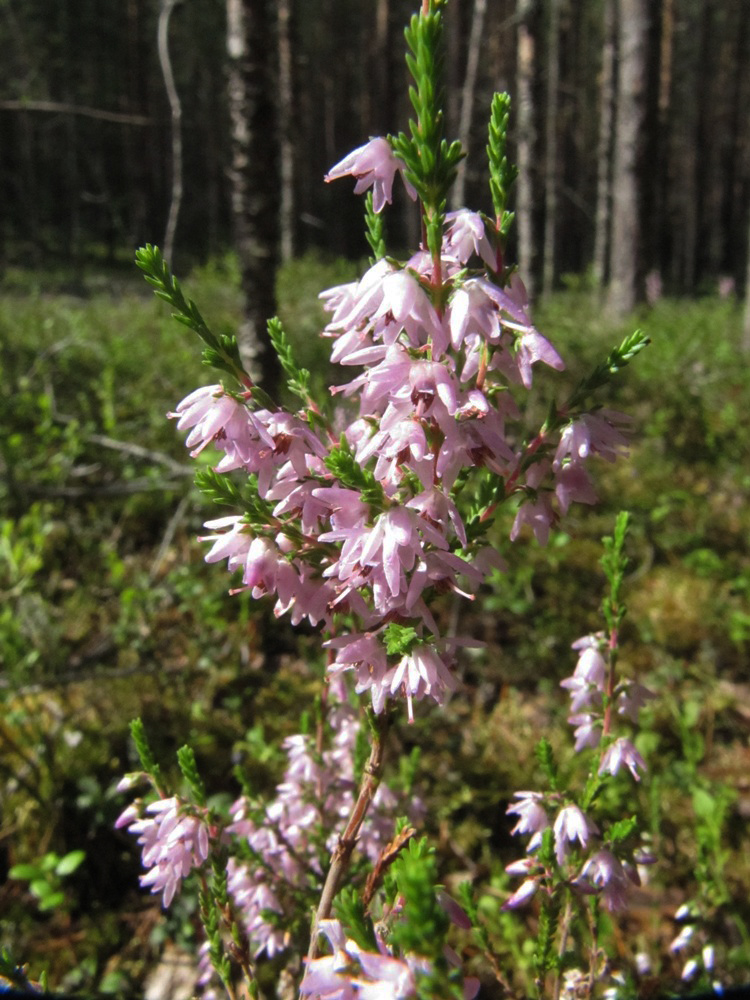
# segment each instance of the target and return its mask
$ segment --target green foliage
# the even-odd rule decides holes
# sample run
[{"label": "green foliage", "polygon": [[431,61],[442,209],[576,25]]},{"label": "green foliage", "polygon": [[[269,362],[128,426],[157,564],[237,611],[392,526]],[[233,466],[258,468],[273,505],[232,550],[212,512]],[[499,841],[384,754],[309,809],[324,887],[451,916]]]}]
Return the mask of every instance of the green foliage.
[{"label": "green foliage", "polygon": [[149,776],[157,789],[163,788],[161,769],[150,747],[143,722],[139,717],[130,722],[130,731],[142,768]]},{"label": "green foliage", "polygon": [[544,736],[537,744],[535,748],[535,755],[546,778],[552,791],[558,790],[558,778],[557,767],[555,762],[553,749],[548,739]]},{"label": "green foliage", "polygon": [[146,280],[154,289],[155,295],[169,304],[174,309],[173,318],[196,333],[206,345],[202,356],[205,364],[235,377],[241,385],[248,386],[250,382],[241,360],[236,337],[222,334],[215,335],[208,327],[194,302],[185,298],[178,280],[171,272],[158,247],[148,244],[137,250],[135,260],[136,264],[144,274]]},{"label": "green foliage", "polygon": [[62,912],[70,905],[63,887],[63,880],[73,874],[85,860],[86,852],[80,849],[69,852],[62,857],[55,852],[49,852],[34,862],[15,864],[8,873],[11,878],[29,882],[29,892],[38,900],[39,910],[43,912],[56,911]]},{"label": "green foliage", "polygon": [[339,892],[334,904],[334,914],[341,922],[348,936],[354,939],[360,947],[366,951],[376,952],[378,947],[372,920],[366,912],[359,893],[352,887],[345,887]]},{"label": "green foliage", "polygon": [[408,90],[416,118],[409,121],[410,136],[402,133],[391,139],[394,152],[406,164],[405,176],[413,186],[423,206],[427,245],[434,258],[440,251],[447,194],[455,178],[458,162],[465,155],[458,140],[449,144],[444,135],[443,106],[443,82],[442,13],[434,3],[427,13],[414,14],[405,32],[408,49],[406,62],[415,85]]},{"label": "green foliage", "polygon": [[[204,515],[181,443],[164,414],[202,378],[189,339],[139,287],[124,288],[121,301],[97,293],[84,300],[46,294],[0,296],[0,355],[7,392],[0,401],[0,545],[0,648],[3,656],[0,770],[4,838],[11,866],[97,843],[74,878],[97,900],[94,919],[70,910],[71,925],[82,934],[80,988],[97,990],[108,957],[119,949],[132,983],[141,983],[145,960],[127,951],[133,935],[115,913],[140,867],[132,857],[109,899],[100,900],[90,868],[98,855],[122,873],[124,837],[112,838],[111,825],[124,804],[112,789],[122,772],[140,767],[127,738],[127,719],[140,714],[171,788],[180,780],[174,753],[187,739],[196,750],[208,788],[224,782],[226,754],[235,754],[256,795],[276,785],[285,762],[274,755],[277,739],[296,731],[301,705],[312,705],[311,689],[297,663],[311,654],[246,594],[227,599],[228,580],[200,560],[206,549],[193,541]],[[620,658],[623,672],[657,690],[666,707],[650,707],[637,746],[649,762],[651,789],[602,791],[598,809],[647,812],[654,852],[671,863],[653,868],[627,948],[652,948],[675,932],[662,901],[693,898],[697,871],[705,873],[707,926],[741,943],[750,873],[743,837],[745,758],[744,683],[750,631],[744,621],[750,589],[748,486],[750,368],[737,362],[741,323],[737,309],[716,299],[662,303],[613,329],[595,300],[579,289],[554,297],[539,308],[535,319],[568,363],[569,394],[637,324],[647,330],[653,343],[624,374],[598,385],[597,402],[635,414],[631,461],[591,467],[603,505],[591,510],[573,506],[567,532],[553,532],[547,550],[513,547],[506,541],[513,513],[499,510],[491,539],[509,567],[464,613],[461,629],[487,641],[488,651],[464,658],[464,696],[448,703],[439,726],[420,718],[396,731],[407,753],[404,782],[427,801],[435,832],[450,827],[450,857],[458,851],[491,875],[476,907],[520,996],[534,992],[529,923],[499,909],[511,889],[502,866],[519,855],[503,812],[513,790],[527,786],[540,733],[548,731],[561,782],[567,782],[577,763],[553,731],[567,709],[556,682],[571,669],[570,641],[600,626],[600,539],[623,506],[633,512],[626,548],[632,562]],[[297,365],[308,368],[313,389],[342,375],[327,365],[327,343],[315,336],[325,322],[317,297],[319,289],[354,278],[356,265],[309,256],[286,265],[279,277],[279,313]],[[54,986],[70,974],[71,957],[61,925],[50,923],[39,941],[39,912],[25,913],[8,895],[10,911],[0,917],[0,936],[37,971],[48,960]],[[225,258],[191,275],[190,286],[212,328],[230,337],[240,318],[236,263]],[[739,943],[726,960],[736,981],[747,981],[748,959]],[[491,477],[481,475],[475,514],[496,501]],[[146,455],[109,448],[100,438],[142,446]],[[449,595],[435,612],[445,621],[452,612]],[[186,502],[169,538],[166,532],[183,496]],[[440,878],[446,861],[442,846],[435,860]],[[667,991],[670,971],[662,968],[659,988]],[[185,910],[179,920],[189,928],[196,917]],[[161,942],[177,933],[171,923],[162,930]],[[430,783],[436,776],[444,786],[437,796]]]},{"label": "green foliage", "polygon": [[517,177],[518,171],[516,166],[509,163],[507,156],[507,144],[511,99],[508,93],[495,93],[492,98],[487,151],[490,181],[490,189],[498,230],[502,237],[506,239],[515,215],[506,209],[510,190]]},{"label": "green foliage", "polygon": [[382,486],[371,471],[362,467],[358,462],[346,437],[342,434],[339,442],[339,446],[331,449],[325,460],[326,467],[339,479],[344,487],[360,492],[365,503],[369,505],[376,510],[382,510],[386,504]]},{"label": "green foliage", "polygon": [[437,901],[436,889],[438,882],[437,867],[433,851],[424,838],[420,840],[411,840],[406,849],[401,852],[389,871],[389,881],[404,900],[407,916],[407,920],[396,923],[390,932],[390,942],[401,950],[402,954],[413,953],[435,959],[442,956],[444,939],[449,923],[448,916]]},{"label": "green foliage", "polygon": [[620,345],[611,351],[604,362],[599,363],[588,375],[581,380],[566,404],[565,410],[568,415],[587,408],[592,402],[593,393],[604,386],[647,346],[652,342],[641,330],[636,330],[622,341]]},{"label": "green foliage", "polygon": [[624,547],[628,531],[629,516],[627,512],[620,512],[617,518],[613,535],[602,538],[605,553],[600,561],[609,585],[609,590],[603,603],[603,612],[608,628],[612,631],[619,628],[626,613],[626,608],[621,599],[621,590],[629,561],[624,552]]},{"label": "green foliage", "polygon": [[184,745],[177,752],[178,763],[183,776],[188,785],[193,802],[199,806],[205,806],[206,802],[205,786],[198,770],[194,749],[188,745]]},{"label": "green foliage", "polygon": [[405,655],[409,653],[415,644],[421,641],[415,629],[410,626],[403,626],[396,623],[389,623],[385,629],[384,640],[388,655]]},{"label": "green foliage", "polygon": [[292,346],[277,316],[268,321],[268,334],[283,370],[287,377],[287,386],[290,392],[299,397],[304,403],[308,403],[310,399],[310,373],[307,369],[299,367],[294,360]]},{"label": "green foliage", "polygon": [[371,264],[385,257],[386,253],[385,234],[385,225],[383,213],[375,213],[373,205],[373,196],[372,191],[368,191],[365,198],[365,213],[366,237],[374,255],[371,259]]}]

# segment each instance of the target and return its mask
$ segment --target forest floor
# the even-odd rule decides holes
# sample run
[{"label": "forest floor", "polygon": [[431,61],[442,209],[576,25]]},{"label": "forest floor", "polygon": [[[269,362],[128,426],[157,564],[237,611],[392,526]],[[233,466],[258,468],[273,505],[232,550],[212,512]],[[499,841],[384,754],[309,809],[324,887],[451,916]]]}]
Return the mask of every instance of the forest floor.
[{"label": "forest floor", "polygon": [[[312,633],[297,635],[243,595],[228,598],[225,574],[205,565],[196,535],[211,512],[196,489],[180,438],[164,414],[205,379],[196,342],[139,283],[96,281],[85,296],[71,296],[18,273],[0,287],[0,347],[4,392],[0,404],[0,905],[0,943],[56,988],[138,995],[144,976],[166,947],[189,948],[195,936],[195,899],[188,894],[164,918],[157,898],[138,892],[139,860],[130,839],[112,826],[125,801],[114,785],[135,763],[128,735],[129,719],[141,716],[164,762],[187,740],[196,749],[208,789],[227,795],[226,762],[298,731],[301,704],[308,704],[314,688],[305,664],[320,657]],[[669,953],[678,906],[698,899],[704,918],[699,937],[717,943],[717,971],[726,983],[750,981],[750,748],[750,368],[740,354],[740,308],[734,299],[661,300],[620,324],[608,323],[591,292],[573,286],[536,310],[536,323],[565,357],[571,386],[637,325],[653,340],[601,401],[635,417],[630,458],[595,469],[600,505],[575,508],[545,548],[507,541],[512,512],[498,516],[495,540],[508,565],[463,622],[487,647],[464,665],[463,683],[435,727],[434,711],[419,711],[414,726],[399,725],[396,739],[405,749],[422,748],[417,780],[428,808],[425,829],[437,845],[442,867],[484,884],[483,914],[505,942],[505,958],[522,982],[530,967],[528,924],[499,910],[510,884],[502,868],[519,854],[505,811],[514,791],[539,781],[533,746],[546,733],[565,768],[574,766],[559,680],[573,671],[572,641],[601,627],[601,540],[622,508],[632,516],[622,668],[655,691],[637,742],[651,769],[628,803],[642,817],[658,863],[624,922],[612,922],[611,935],[623,967],[634,968],[636,953],[647,953],[651,964],[638,989],[641,997],[679,987],[682,959]],[[280,314],[301,358],[320,386],[329,380],[317,293],[356,274],[353,264],[309,257],[286,266],[279,278]],[[195,271],[185,285],[215,329],[231,333],[238,321],[237,273],[230,258]],[[67,878],[45,873],[46,888],[8,877],[9,868],[85,850],[85,862]],[[264,764],[269,788],[279,779],[277,759]]]}]

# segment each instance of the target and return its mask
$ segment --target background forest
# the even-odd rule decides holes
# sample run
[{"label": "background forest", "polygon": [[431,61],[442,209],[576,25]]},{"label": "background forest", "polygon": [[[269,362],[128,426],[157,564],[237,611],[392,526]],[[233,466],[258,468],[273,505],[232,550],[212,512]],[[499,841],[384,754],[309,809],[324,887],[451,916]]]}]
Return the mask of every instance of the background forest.
[{"label": "background forest", "polygon": [[[128,260],[132,246],[163,239],[172,191],[172,113],[159,62],[157,27],[166,14],[174,84],[181,104],[183,199],[175,247],[189,262],[221,252],[233,238],[232,170],[237,167],[235,107],[227,95],[239,62],[257,105],[249,139],[265,146],[264,163],[276,168],[257,175],[282,208],[280,241],[285,257],[314,247],[352,258],[364,252],[358,204],[339,187],[320,184],[327,169],[366,137],[403,128],[408,113],[402,31],[412,7],[406,0],[307,0],[303,2],[129,0],[111,5],[98,0],[5,2],[0,10],[0,36],[6,56],[0,69],[2,215],[2,259],[6,265],[63,261],[74,270],[99,261]],[[447,6],[448,133],[460,136],[472,153],[456,194],[457,202],[486,207],[487,195],[480,189],[486,110],[494,90],[508,90],[514,98],[514,138],[523,181],[518,193],[522,268],[551,290],[562,275],[592,273],[605,280],[609,273],[614,196],[618,130],[625,137],[637,183],[641,228],[638,246],[640,292],[647,273],[657,273],[669,294],[694,294],[726,277],[742,288],[746,271],[750,196],[750,32],[745,5],[714,0],[585,0],[458,0]],[[412,216],[400,215],[393,232],[406,241]],[[634,72],[618,86],[618,74],[636,58]]]},{"label": "background forest", "polygon": [[[214,329],[261,338],[266,318],[278,310],[298,354],[320,386],[329,378],[318,291],[356,276],[366,255],[361,206],[346,183],[326,185],[325,171],[369,136],[404,129],[408,115],[402,29],[415,4],[401,0],[58,0],[0,0],[0,174],[5,195],[0,205],[0,945],[56,988],[148,998],[189,996],[196,901],[187,893],[166,918],[158,898],[138,891],[139,859],[132,840],[112,826],[124,803],[114,786],[136,764],[126,725],[140,714],[167,770],[187,738],[195,748],[209,791],[228,795],[227,758],[251,763],[262,787],[274,788],[285,762],[272,746],[298,728],[313,687],[303,665],[318,654],[314,635],[293,633],[245,595],[228,598],[226,577],[204,564],[196,536],[211,512],[195,488],[181,441],[163,415],[204,378],[196,346],[151,297],[132,265],[134,247],[160,243]],[[469,151],[455,203],[489,208],[483,185],[487,108],[496,89],[512,94],[511,153],[520,167],[510,248],[533,295],[535,322],[566,358],[570,386],[637,325],[654,341],[604,400],[636,418],[630,461],[598,470],[599,507],[577,509],[545,549],[508,543],[512,512],[498,518],[496,542],[510,569],[474,607],[472,629],[488,648],[465,664],[464,685],[436,727],[426,711],[397,735],[413,762],[442,866],[486,887],[480,906],[522,993],[530,975],[529,926],[499,910],[511,887],[503,866],[518,853],[505,812],[514,790],[533,786],[535,741],[547,732],[567,767],[560,679],[571,671],[571,641],[600,625],[601,543],[621,508],[633,512],[623,668],[657,692],[638,744],[652,771],[631,799],[661,861],[624,923],[611,922],[611,944],[635,997],[710,986],[710,974],[681,983],[684,956],[669,952],[681,903],[700,913],[696,950],[711,941],[725,984],[750,982],[749,718],[750,586],[750,376],[745,363],[750,342],[750,21],[743,3],[691,0],[450,0],[447,6],[448,135],[459,135]],[[397,201],[386,217],[392,244],[413,245],[419,237],[410,203]],[[502,995],[481,955],[466,941],[485,998]],[[187,971],[187,993],[157,977]],[[282,959],[266,971],[269,997]]]}]

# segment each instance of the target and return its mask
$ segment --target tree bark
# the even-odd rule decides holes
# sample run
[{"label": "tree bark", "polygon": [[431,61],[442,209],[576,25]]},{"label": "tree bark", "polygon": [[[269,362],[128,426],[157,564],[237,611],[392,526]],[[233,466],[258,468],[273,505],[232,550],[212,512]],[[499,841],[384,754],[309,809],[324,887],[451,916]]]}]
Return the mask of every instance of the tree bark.
[{"label": "tree bark", "polygon": [[228,99],[231,127],[231,207],[235,246],[239,262],[244,303],[244,318],[238,337],[241,354],[251,376],[273,395],[278,389],[279,365],[267,334],[267,322],[276,312],[275,281],[279,250],[278,120],[272,97],[275,85],[273,61],[276,48],[271,41],[274,36],[271,5],[267,0],[227,0]]},{"label": "tree bark", "polygon": [[748,229],[747,250],[747,271],[745,283],[745,297],[742,348],[744,353],[750,354],[750,225]]},{"label": "tree bark", "polygon": [[613,127],[614,75],[615,42],[614,37],[615,15],[614,0],[605,0],[603,19],[603,38],[600,83],[599,132],[597,152],[597,180],[593,271],[595,282],[600,289],[604,286],[608,276],[608,264],[611,223],[611,199]]},{"label": "tree bark", "polygon": [[642,131],[645,112],[645,85],[648,0],[619,0],[617,11],[617,30],[618,62],[613,177],[613,199],[611,273],[607,302],[609,311],[617,317],[633,309],[641,293],[642,274],[641,233],[641,202],[640,179]]},{"label": "tree bark", "polygon": [[[476,85],[482,41],[484,20],[487,6],[486,0],[474,0],[465,74],[461,97],[458,137],[464,150],[468,154],[469,150],[473,108],[475,99]],[[467,156],[458,165],[457,174],[451,197],[451,203],[454,210],[464,207],[466,198],[465,193]]]},{"label": "tree bark", "polygon": [[533,76],[534,70],[534,40],[529,24],[534,0],[518,0],[516,9],[518,28],[517,63],[517,156],[518,178],[516,184],[516,214],[518,234],[518,250],[519,272],[531,299],[533,293],[533,275],[534,253],[532,160],[535,135],[534,130]]},{"label": "tree bark", "polygon": [[278,55],[279,63],[278,96],[280,183],[280,208],[279,217],[280,239],[280,257],[282,261],[290,260],[294,252],[294,149],[292,139],[293,96],[292,59],[290,32],[291,4],[290,0],[277,0]]},{"label": "tree bark", "polygon": [[545,127],[544,223],[542,282],[542,292],[545,296],[550,294],[554,285],[557,209],[557,129],[559,98],[559,42],[560,0],[549,0],[549,14],[547,56],[547,73]]}]

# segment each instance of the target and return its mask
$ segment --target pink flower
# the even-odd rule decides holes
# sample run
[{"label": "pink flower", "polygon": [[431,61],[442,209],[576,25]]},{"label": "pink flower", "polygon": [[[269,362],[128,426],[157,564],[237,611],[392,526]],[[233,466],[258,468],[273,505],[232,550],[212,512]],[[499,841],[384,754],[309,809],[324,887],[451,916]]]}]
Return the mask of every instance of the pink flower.
[{"label": "pink flower", "polygon": [[629,882],[625,871],[621,863],[610,851],[603,849],[595,853],[586,863],[581,873],[581,880],[602,891],[602,896],[608,909],[613,912],[625,909],[627,902],[627,893]]},{"label": "pink flower", "polygon": [[155,800],[145,808],[145,812],[150,815],[144,818],[136,805],[129,806],[117,820],[115,827],[129,826],[129,832],[139,834],[138,842],[142,847],[142,860],[144,867],[151,869],[140,880],[142,886],[151,886],[151,892],[163,892],[163,905],[168,907],[185,877],[209,857],[209,832],[205,821],[197,815],[185,811],[185,804],[176,797]]},{"label": "pink flower", "polygon": [[561,809],[554,823],[555,849],[558,865],[563,865],[568,849],[568,844],[577,839],[582,848],[586,847],[592,833],[598,832],[596,825],[588,819],[578,806],[571,804]]},{"label": "pink flower", "polygon": [[584,747],[591,748],[598,746],[601,738],[601,727],[594,716],[588,713],[582,713],[573,715],[568,717],[568,723],[576,727],[574,731],[575,741],[574,750],[579,753]]},{"label": "pink flower", "polygon": [[394,154],[387,139],[378,137],[351,152],[332,168],[325,177],[326,182],[348,175],[358,178],[354,193],[359,194],[373,186],[373,205],[375,212],[380,213],[386,202],[391,204],[393,179],[397,171],[401,173],[407,192],[412,199],[416,200],[416,192],[403,175],[404,165]]},{"label": "pink flower", "polygon": [[[510,806],[505,812],[509,815],[516,814],[520,818],[511,832],[511,834],[530,834],[538,835],[549,826],[548,816],[543,804],[543,797],[540,793],[529,791],[514,792],[514,798],[520,800]],[[537,837],[537,844],[541,839]]]},{"label": "pink flower", "polygon": [[618,738],[606,749],[602,757],[598,772],[601,775],[607,772],[613,776],[617,774],[623,764],[628,768],[636,781],[641,780],[637,769],[646,770],[646,763],[630,741],[624,738]]},{"label": "pink flower", "polygon": [[480,214],[466,209],[446,213],[445,220],[449,225],[444,237],[443,250],[447,255],[456,257],[461,264],[465,264],[469,259],[472,252],[478,254],[492,271],[497,270],[497,257],[487,236],[484,222]]},{"label": "pink flower", "polygon": [[627,440],[624,432],[632,422],[628,416],[617,411],[602,408],[595,413],[585,414],[564,428],[556,453],[553,465],[555,469],[561,468],[567,455],[574,464],[583,461],[591,454],[597,454],[613,463],[620,454],[626,454]]},{"label": "pink flower", "polygon": [[392,694],[401,689],[407,700],[409,721],[413,722],[412,698],[419,700],[426,695],[431,696],[438,704],[442,704],[446,690],[455,690],[456,682],[445,661],[431,645],[423,644],[414,647],[411,652],[403,657],[391,675],[390,690]]},{"label": "pink flower", "polygon": [[387,677],[387,659],[385,649],[373,633],[355,633],[334,638],[325,642],[324,646],[337,650],[334,663],[329,669],[332,674],[347,670],[355,670],[356,685],[355,689],[358,694],[370,689],[374,712],[381,713],[389,693],[389,685]]},{"label": "pink flower", "polygon": [[525,880],[517,890],[507,899],[501,908],[504,910],[516,909],[526,904],[535,894],[539,887],[540,880],[537,876]]}]

